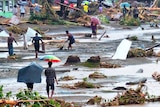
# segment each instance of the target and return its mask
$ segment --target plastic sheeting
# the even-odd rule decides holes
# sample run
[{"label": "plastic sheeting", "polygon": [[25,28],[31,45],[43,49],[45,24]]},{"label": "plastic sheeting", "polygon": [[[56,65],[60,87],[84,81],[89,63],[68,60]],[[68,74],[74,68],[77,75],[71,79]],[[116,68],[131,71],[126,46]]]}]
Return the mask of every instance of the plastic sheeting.
[{"label": "plastic sheeting", "polygon": [[38,35],[40,38],[41,36],[39,33],[32,29],[33,28],[28,27],[27,31],[25,35],[26,41],[31,41],[32,40],[32,36],[33,38],[37,32],[39,34]]},{"label": "plastic sheeting", "polygon": [[117,48],[117,49],[113,57],[111,58],[113,59],[117,59],[126,60],[128,52],[131,46],[132,42],[126,39],[122,40],[118,47]]},{"label": "plastic sheeting", "polygon": [[9,37],[9,34],[5,31],[4,30],[0,32],[0,37]]},{"label": "plastic sheeting", "polygon": [[18,25],[20,22],[20,20],[17,16],[13,15],[9,22],[10,23],[16,25]]}]

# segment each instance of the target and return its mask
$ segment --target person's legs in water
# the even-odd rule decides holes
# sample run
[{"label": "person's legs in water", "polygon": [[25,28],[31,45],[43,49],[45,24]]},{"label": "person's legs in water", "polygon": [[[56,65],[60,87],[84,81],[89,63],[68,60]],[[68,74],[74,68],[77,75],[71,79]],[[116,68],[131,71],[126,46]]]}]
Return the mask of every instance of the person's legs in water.
[{"label": "person's legs in water", "polygon": [[33,84],[35,83],[26,83],[28,90],[32,91],[33,89]]},{"label": "person's legs in water", "polygon": [[39,48],[40,46],[36,44],[34,45],[35,49],[35,58],[39,58],[38,57]]},{"label": "person's legs in water", "polygon": [[49,84],[47,84],[46,87],[46,89],[48,97],[49,99]]},{"label": "person's legs in water", "polygon": [[11,45],[9,45],[8,48],[9,55],[12,56],[13,54],[13,46]]},{"label": "person's legs in water", "polygon": [[70,49],[72,49],[72,45],[69,41],[68,47],[68,51]]},{"label": "person's legs in water", "polygon": [[51,91],[52,89],[51,94],[51,99],[53,97],[54,93],[54,84],[51,85]]}]

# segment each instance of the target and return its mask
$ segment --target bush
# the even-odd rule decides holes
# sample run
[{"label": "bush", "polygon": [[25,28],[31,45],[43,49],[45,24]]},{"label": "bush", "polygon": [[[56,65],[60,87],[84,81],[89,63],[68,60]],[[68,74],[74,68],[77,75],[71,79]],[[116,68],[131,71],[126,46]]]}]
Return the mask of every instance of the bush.
[{"label": "bush", "polygon": [[139,26],[140,24],[140,20],[138,19],[136,19],[132,17],[124,17],[126,18],[122,18],[120,22],[121,25],[134,26]]}]

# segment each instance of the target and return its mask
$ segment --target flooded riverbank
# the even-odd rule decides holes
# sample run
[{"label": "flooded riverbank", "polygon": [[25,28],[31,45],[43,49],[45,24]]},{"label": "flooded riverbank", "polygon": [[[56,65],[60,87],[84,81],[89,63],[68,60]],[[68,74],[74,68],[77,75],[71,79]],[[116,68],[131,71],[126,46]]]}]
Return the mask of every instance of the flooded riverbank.
[{"label": "flooded riverbank", "polygon": [[[128,58],[125,60],[113,60],[111,59],[115,52],[117,47],[122,40],[127,37],[128,34],[118,35],[125,31],[129,32],[127,29],[117,33],[114,33],[115,29],[112,28],[108,29],[108,33],[110,29],[114,30],[110,33],[110,38],[103,38],[99,41],[100,34],[105,30],[99,30],[98,38],[87,38],[83,35],[77,36],[74,37],[80,42],[75,43],[73,46],[74,49],[71,51],[64,50],[60,50],[57,46],[58,43],[53,43],[53,45],[47,44],[46,47],[46,53],[40,53],[38,57],[48,54],[55,55],[62,60],[60,63],[54,63],[52,67],[55,67],[57,71],[57,78],[59,79],[65,76],[74,76],[76,80],[64,81],[59,81],[59,85],[56,85],[55,92],[55,97],[64,99],[70,102],[76,102],[85,103],[88,99],[93,97],[97,95],[102,97],[107,100],[114,98],[118,92],[124,92],[122,91],[117,91],[113,90],[113,88],[121,86],[128,88],[136,89],[137,85],[126,85],[126,82],[137,80],[143,78],[147,78],[147,82],[145,84],[147,87],[147,92],[151,95],[156,96],[160,96],[160,92],[158,91],[160,86],[159,82],[155,81],[152,77],[152,73],[156,71],[160,73],[159,67],[160,63],[156,63],[157,57]],[[18,92],[19,90],[26,89],[26,85],[23,83],[17,83],[17,73],[19,69],[27,65],[33,61],[37,62],[45,68],[47,67],[47,62],[42,61],[34,58],[34,51],[33,47],[29,47],[29,51],[21,51],[19,48],[15,49],[15,53],[22,56],[22,60],[5,61],[7,57],[8,52],[3,52],[1,53],[4,59],[0,62],[0,66],[1,74],[0,84],[4,85],[4,92],[13,91],[14,94]],[[82,63],[92,56],[100,56],[102,61],[106,61],[111,63],[123,65],[121,68],[89,68],[81,66],[74,65],[64,66],[64,65],[69,55],[74,55],[79,56]],[[70,89],[60,87],[64,84],[72,85],[79,81],[83,81],[83,78],[89,77],[89,74],[96,72],[96,71],[105,74],[108,78],[100,79],[88,79],[88,81],[93,83],[102,85],[102,87],[97,89]],[[159,40],[157,35],[154,36],[157,38],[157,42],[155,43],[150,40],[151,34],[143,34],[146,36],[140,36],[139,41],[133,41],[131,48],[137,47],[141,48],[142,44],[143,44],[145,48],[150,47],[158,43]],[[45,88],[46,83],[45,82],[45,77],[43,73],[42,78],[42,83],[34,84],[34,88],[33,91],[38,91],[42,95],[47,96]],[[150,106],[158,107],[159,103],[151,103],[147,104],[141,105],[136,105],[136,107],[152,107]],[[71,28],[68,29],[72,29],[70,33],[80,33],[79,30],[74,30]],[[64,40],[66,39],[65,35],[57,37],[59,39]],[[138,69],[143,69],[143,73],[137,73]],[[89,33],[91,29],[87,29],[85,33]],[[64,73],[62,69],[69,70],[69,72],[65,71]],[[159,50],[159,48],[155,48],[155,52]],[[123,107],[132,107],[130,105],[128,106],[120,106]],[[64,49],[68,48],[66,43]],[[59,33],[56,29],[54,33]],[[73,68],[78,68],[78,70],[74,70]],[[84,28],[80,30],[83,32]],[[113,34],[117,34],[112,37]],[[137,34],[142,33],[141,31]],[[88,106],[87,104],[83,106]],[[63,29],[64,31],[67,29]],[[149,32],[152,33],[154,32]]]}]

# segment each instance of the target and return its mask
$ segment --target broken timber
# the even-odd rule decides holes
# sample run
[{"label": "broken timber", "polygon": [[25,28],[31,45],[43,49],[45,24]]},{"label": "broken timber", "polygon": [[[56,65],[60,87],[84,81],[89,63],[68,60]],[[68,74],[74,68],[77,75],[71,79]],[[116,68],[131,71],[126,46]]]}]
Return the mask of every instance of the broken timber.
[{"label": "broken timber", "polygon": [[102,40],[100,39],[105,35],[106,31],[106,29],[103,34],[102,34],[98,40]]},{"label": "broken timber", "polygon": [[153,49],[155,47],[156,47],[160,46],[160,44],[156,44],[158,45],[155,45],[145,50],[147,51]]}]

